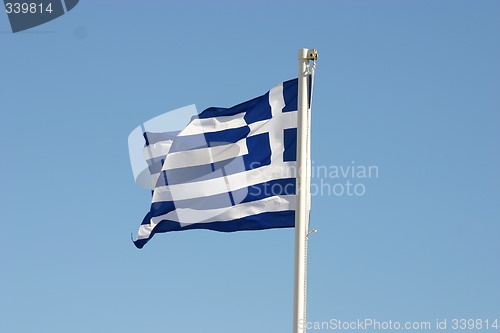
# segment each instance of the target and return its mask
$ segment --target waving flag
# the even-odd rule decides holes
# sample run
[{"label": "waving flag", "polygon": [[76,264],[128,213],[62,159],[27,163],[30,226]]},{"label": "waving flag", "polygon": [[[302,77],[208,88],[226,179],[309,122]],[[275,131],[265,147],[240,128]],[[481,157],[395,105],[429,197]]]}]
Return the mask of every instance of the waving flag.
[{"label": "waving flag", "polygon": [[296,79],[277,85],[264,95],[230,108],[208,108],[190,121],[184,129],[178,132],[153,133],[145,132],[144,156],[148,164],[153,186],[152,204],[140,227],[135,245],[141,249],[156,233],[192,229],[207,229],[224,232],[289,227],[293,227],[295,222],[297,115],[297,97],[298,83]]}]

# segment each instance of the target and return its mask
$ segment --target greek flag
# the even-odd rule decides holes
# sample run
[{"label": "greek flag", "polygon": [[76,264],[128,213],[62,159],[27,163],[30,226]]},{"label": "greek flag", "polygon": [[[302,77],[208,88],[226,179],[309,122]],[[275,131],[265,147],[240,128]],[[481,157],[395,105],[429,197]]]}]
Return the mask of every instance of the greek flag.
[{"label": "greek flag", "polygon": [[140,249],[157,233],[193,229],[206,229],[223,232],[290,227],[294,227],[295,215],[297,119],[297,100],[298,80],[294,79],[277,85],[264,95],[229,108],[208,108],[192,119],[183,130],[176,132],[153,133],[145,132],[144,156],[148,164],[153,187],[151,207],[140,226],[135,244]]}]

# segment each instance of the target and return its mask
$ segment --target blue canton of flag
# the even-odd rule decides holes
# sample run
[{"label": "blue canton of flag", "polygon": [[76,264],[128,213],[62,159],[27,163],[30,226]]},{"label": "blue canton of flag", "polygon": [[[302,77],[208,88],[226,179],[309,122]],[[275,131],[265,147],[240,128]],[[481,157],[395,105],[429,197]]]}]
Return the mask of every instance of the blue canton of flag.
[{"label": "blue canton of flag", "polygon": [[277,85],[264,95],[230,108],[208,108],[192,119],[184,129],[178,132],[155,133],[145,132],[144,156],[148,164],[153,187],[151,207],[140,227],[135,245],[140,249],[157,233],[193,229],[206,229],[224,232],[290,227],[294,227],[295,215],[297,119],[297,100],[298,80],[294,79]]}]

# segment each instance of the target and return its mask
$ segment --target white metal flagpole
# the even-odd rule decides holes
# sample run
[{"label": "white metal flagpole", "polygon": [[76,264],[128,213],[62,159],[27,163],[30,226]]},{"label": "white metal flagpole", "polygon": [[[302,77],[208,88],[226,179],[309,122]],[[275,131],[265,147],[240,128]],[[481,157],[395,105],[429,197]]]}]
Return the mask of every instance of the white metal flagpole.
[{"label": "white metal flagpole", "polygon": [[310,165],[310,154],[309,111],[309,76],[312,74],[309,68],[310,60],[317,60],[317,53],[316,49],[299,49],[298,56],[299,67],[298,80],[298,118],[297,141],[297,200],[295,216],[295,258],[294,281],[294,305],[293,328],[293,333],[304,333],[306,330],[306,294],[307,288],[306,283],[307,243],[309,213],[310,187],[309,189]]}]

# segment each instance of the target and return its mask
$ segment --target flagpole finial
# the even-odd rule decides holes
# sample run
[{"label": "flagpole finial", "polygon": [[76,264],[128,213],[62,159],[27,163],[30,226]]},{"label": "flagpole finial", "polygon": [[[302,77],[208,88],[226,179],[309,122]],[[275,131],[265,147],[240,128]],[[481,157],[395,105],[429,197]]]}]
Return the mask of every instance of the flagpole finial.
[{"label": "flagpole finial", "polygon": [[309,49],[308,58],[310,60],[317,60],[318,58],[318,56],[317,49]]},{"label": "flagpole finial", "polygon": [[[318,54],[317,49],[302,49],[300,50],[299,51],[299,60],[317,60],[318,58]],[[305,53],[305,55],[303,51],[307,51]]]}]

